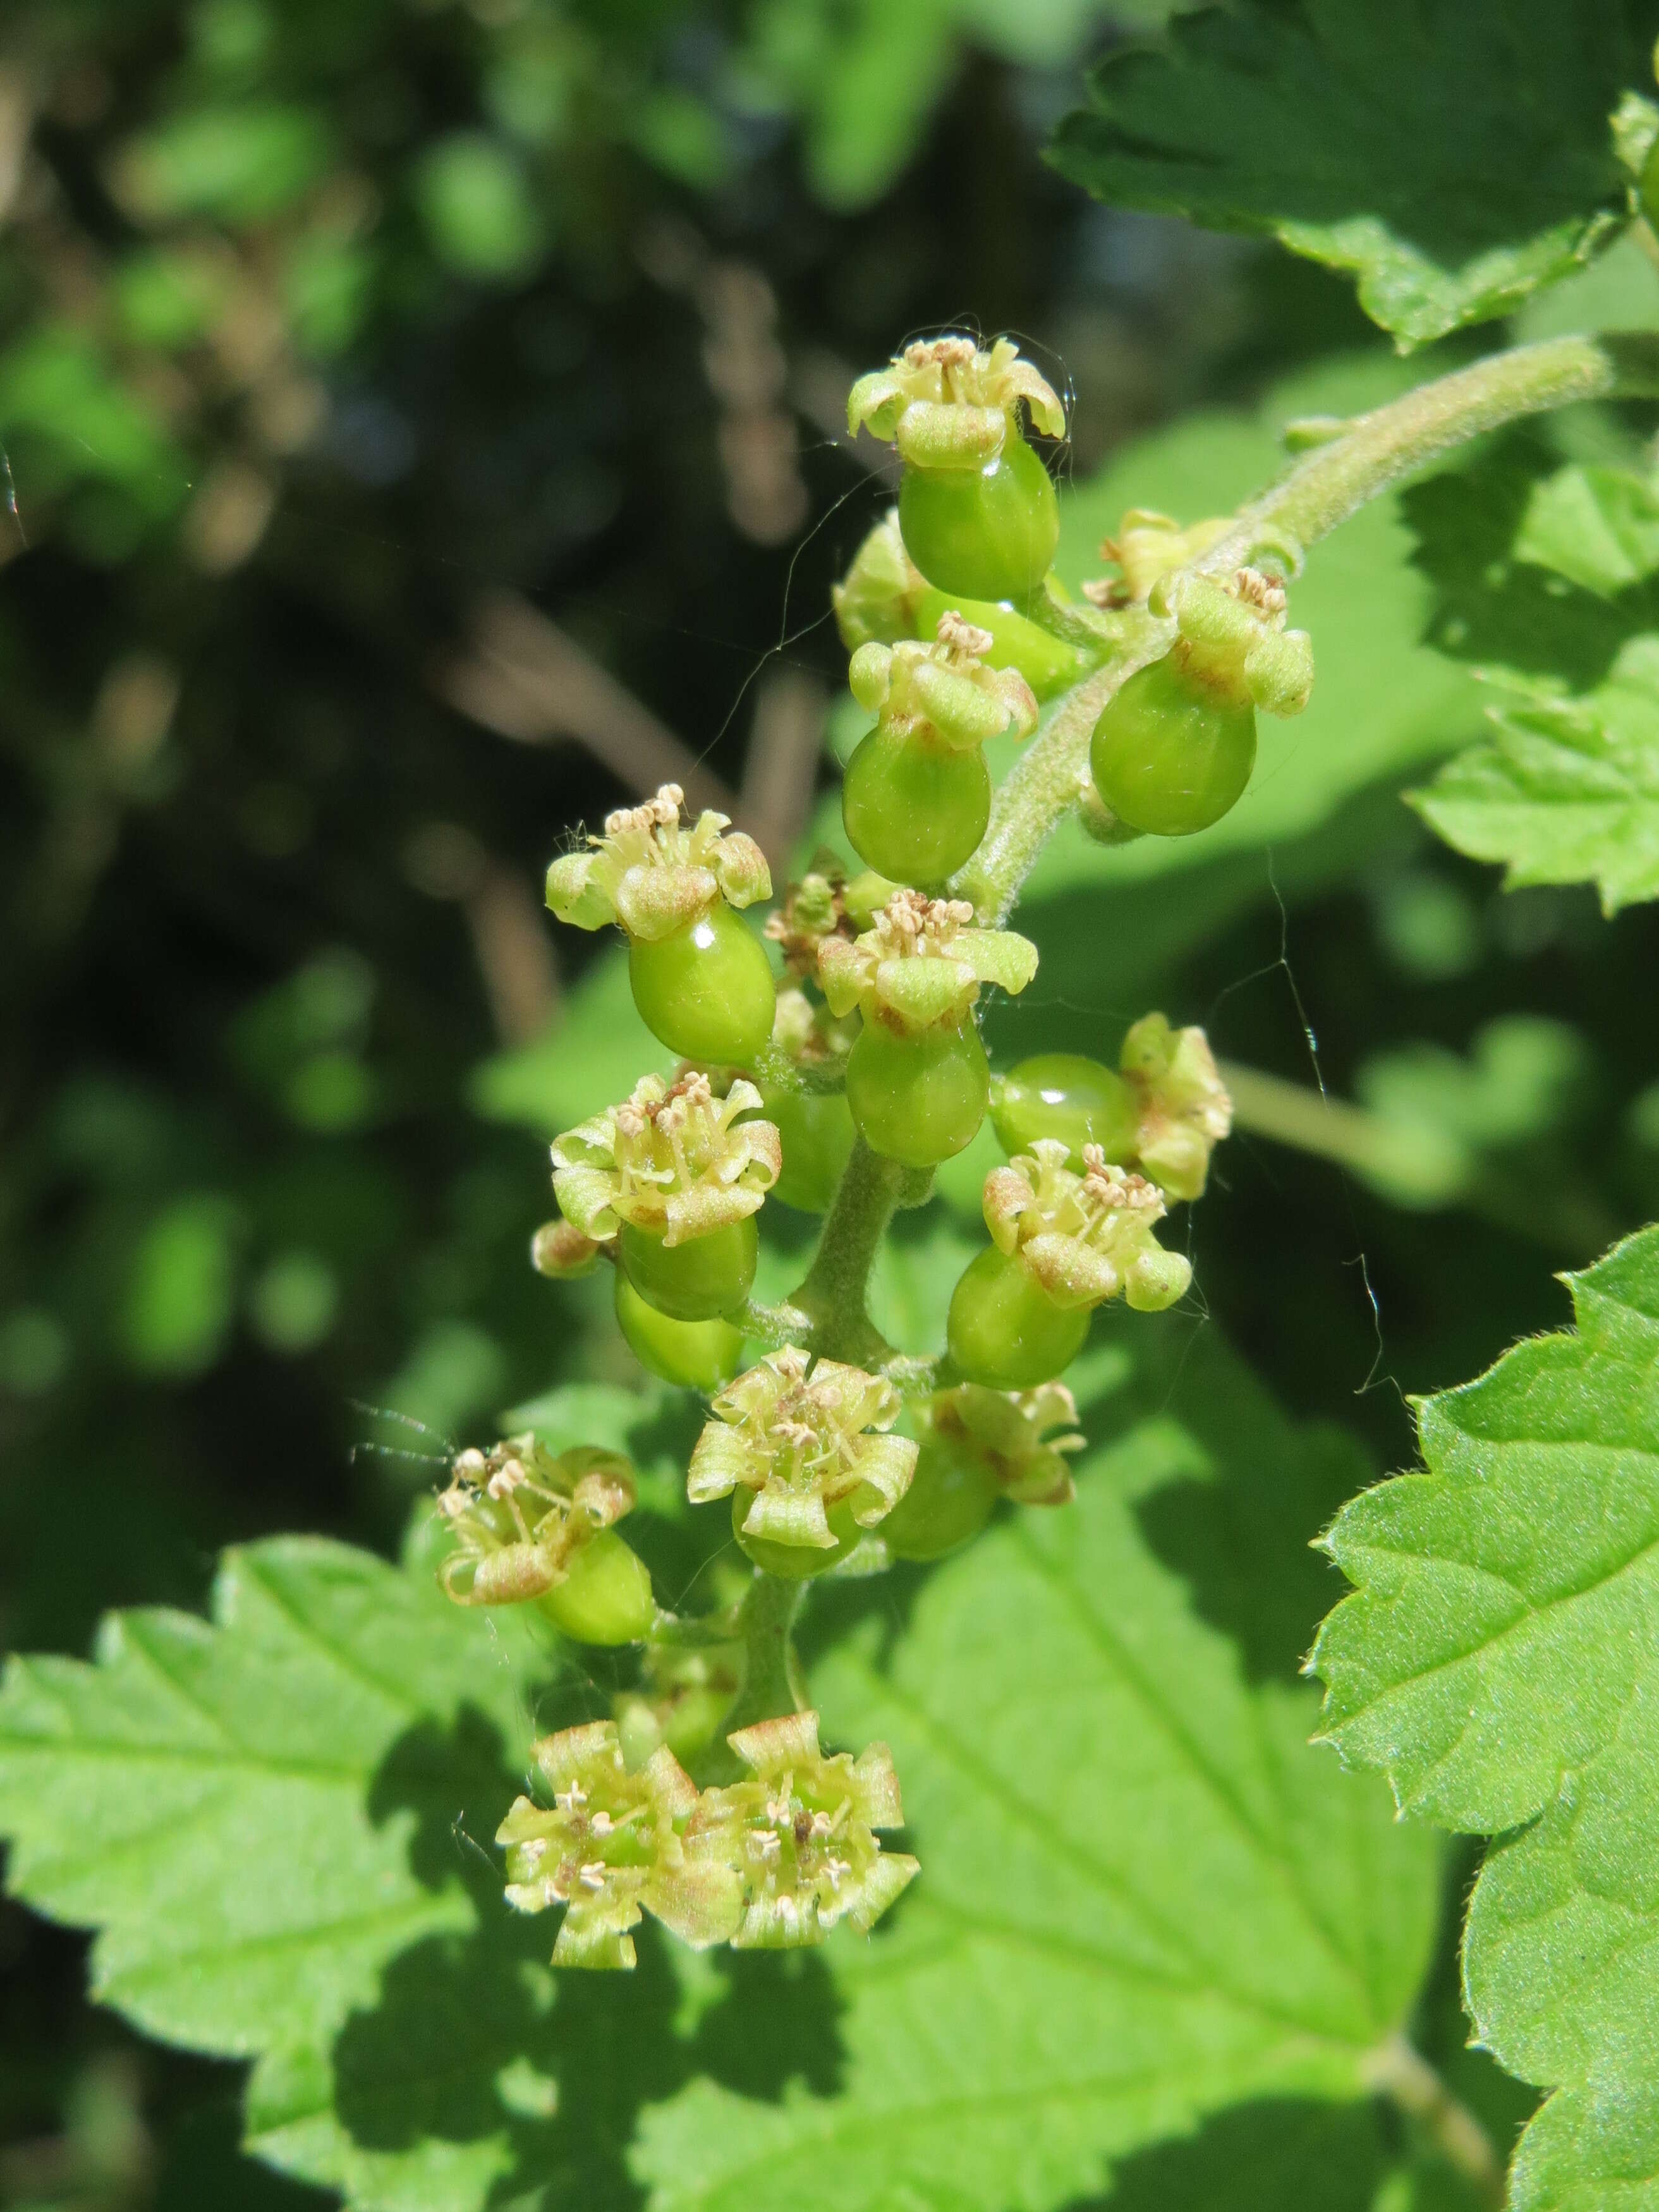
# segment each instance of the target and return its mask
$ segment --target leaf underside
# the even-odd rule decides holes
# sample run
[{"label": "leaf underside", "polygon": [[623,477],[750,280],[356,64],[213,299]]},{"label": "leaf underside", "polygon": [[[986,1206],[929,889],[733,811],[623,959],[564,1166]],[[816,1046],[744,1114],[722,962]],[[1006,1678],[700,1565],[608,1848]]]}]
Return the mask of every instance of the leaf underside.
[{"label": "leaf underside", "polygon": [[1321,2212],[1364,2203],[1384,2159],[1362,2091],[1365,2055],[1407,2016],[1431,1943],[1437,1873],[1432,1838],[1391,1821],[1384,1791],[1304,1746],[1311,1714],[1293,1675],[1330,1573],[1300,1542],[1357,1479],[1351,1447],[1285,1425],[1212,1334],[1174,1322],[1112,1336],[1082,1363],[1079,1393],[1093,1442],[1073,1508],[1013,1520],[931,1577],[825,1590],[820,1618],[840,1639],[813,1674],[832,1741],[891,1741],[925,1875],[878,1938],[794,1955],[690,1954],[643,1931],[635,1975],[550,1974],[551,1920],[507,1912],[489,1839],[538,1729],[605,1709],[599,1688],[547,1690],[548,1655],[502,1624],[443,1606],[418,1558],[407,1572],[320,1539],[273,1540],[226,1556],[210,1624],[175,1613],[131,1613],[108,1626],[95,1663],[15,1662],[0,1702],[0,1813],[17,1894],[55,1917],[96,1928],[96,1990],[154,2035],[255,2060],[246,2098],[249,2145],[276,2166],[385,2212],[482,2212],[486,2204],[696,2207],[1019,2208],[1045,2212],[1124,2167],[1125,2205],[1204,2192],[1235,2168]]},{"label": "leaf underside", "polygon": [[1382,1484],[1344,1510],[1328,1539],[1330,1552],[1357,1586],[1322,1630],[1313,1663],[1328,1686],[1325,1730],[1348,1761],[1386,1771],[1403,1807],[1458,1831],[1497,1836],[1473,1895],[1465,1939],[1465,1984],[1480,2039],[1511,2072],[1555,2091],[1523,2136],[1511,2179],[1513,2212],[1633,2212],[1659,2205],[1659,1230],[1646,1229],[1571,1281],[1577,1330],[1521,1344],[1476,1383],[1425,1400],[1419,1413],[1425,1471]]},{"label": "leaf underside", "polygon": [[1535,0],[1245,0],[1245,4],[1176,17],[1164,47],[1110,55],[1091,78],[1091,105],[1063,123],[1050,155],[1062,173],[1107,203],[1187,217],[1212,228],[1270,232],[1291,251],[1356,275],[1362,307],[1406,349],[1501,313],[1587,260],[1618,225],[1625,200],[1607,123],[1622,89],[1647,81],[1640,9],[1612,0],[1572,8]]}]

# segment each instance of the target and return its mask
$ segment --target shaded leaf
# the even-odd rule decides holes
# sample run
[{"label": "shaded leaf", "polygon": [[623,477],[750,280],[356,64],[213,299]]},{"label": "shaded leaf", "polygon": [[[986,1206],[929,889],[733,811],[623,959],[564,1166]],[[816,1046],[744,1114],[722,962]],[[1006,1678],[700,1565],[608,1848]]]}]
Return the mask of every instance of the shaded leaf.
[{"label": "shaded leaf", "polygon": [[1091,79],[1091,106],[1063,124],[1051,155],[1062,172],[1102,199],[1223,228],[1269,231],[1292,251],[1356,275],[1364,308],[1406,348],[1511,310],[1536,289],[1574,270],[1603,243],[1623,214],[1624,193],[1607,122],[1623,88],[1647,78],[1639,9],[1613,0],[1568,11],[1536,0],[1431,0],[1406,11],[1382,0],[1255,0],[1175,19],[1164,49],[1111,55]]}]

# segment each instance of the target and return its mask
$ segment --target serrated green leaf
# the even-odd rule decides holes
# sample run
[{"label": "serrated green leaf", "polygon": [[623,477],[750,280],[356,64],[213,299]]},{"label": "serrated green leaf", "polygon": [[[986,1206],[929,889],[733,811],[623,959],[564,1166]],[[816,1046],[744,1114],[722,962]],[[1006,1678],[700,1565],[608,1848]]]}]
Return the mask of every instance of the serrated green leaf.
[{"label": "serrated green leaf", "polygon": [[1111,204],[1185,216],[1212,228],[1269,231],[1291,251],[1357,275],[1362,307],[1405,348],[1511,310],[1537,289],[1579,268],[1610,235],[1624,213],[1624,183],[1613,152],[1607,119],[1623,88],[1647,78],[1639,9],[1613,1],[1565,10],[1544,0],[1431,0],[1406,11],[1385,0],[1249,0],[1175,19],[1164,49],[1110,55],[1091,79],[1091,106],[1063,124],[1050,156],[1072,179]]},{"label": "serrated green leaf", "polygon": [[[374,2003],[383,1971],[397,1954],[463,1944],[477,1917],[451,1851],[432,1860],[429,1836],[470,1815],[489,1835],[505,1755],[510,1771],[523,1763],[528,1684],[550,1664],[521,1635],[445,1604],[430,1581],[323,1539],[290,1538],[227,1553],[215,1587],[212,1624],[172,1611],[131,1612],[106,1622],[94,1667],[54,1657],[11,1662],[0,1698],[0,1827],[10,1838],[12,1888],[52,1917],[100,1929],[93,1957],[93,1991],[151,2033],[192,2048],[260,2059],[250,2095],[256,2136],[274,2101],[293,2106],[299,2076],[325,2116],[334,2084],[329,2053],[337,2032]],[[506,2117],[465,2149],[467,2185],[434,2200],[428,2189],[432,2166],[462,2155],[429,2144],[414,2157],[365,2158],[363,2202],[480,2203],[504,2157]],[[338,2178],[313,2144],[271,2143],[277,2162],[311,2179]],[[430,1755],[447,1735],[451,1755]]]},{"label": "serrated green leaf", "polygon": [[1474,858],[1504,864],[1506,886],[1594,881],[1608,915],[1629,903],[1659,896],[1659,635],[1633,639],[1620,653],[1607,679],[1590,692],[1572,699],[1537,698],[1488,711],[1492,738],[1449,762],[1431,787],[1411,796],[1419,811],[1450,845]]},{"label": "serrated green leaf", "polygon": [[1419,1425],[1426,1471],[1386,1482],[1349,1504],[1331,1529],[1328,1547],[1357,1586],[1322,1630],[1313,1663],[1328,1686],[1325,1731],[1348,1760],[1386,1771],[1403,1807],[1463,1832],[1504,1836],[1490,1852],[1470,1905],[1465,1980],[1480,2038],[1513,2073],[1556,2092],[1523,2137],[1510,2182],[1514,2212],[1635,2212],[1659,2203],[1659,1230],[1644,1229],[1570,1283],[1577,1329],[1519,1345],[1477,1382],[1423,1401]]},{"label": "serrated green leaf", "polygon": [[[835,1956],[846,2057],[840,2094],[765,2104],[702,2082],[645,2115],[635,2163],[658,2212],[816,2212],[816,2207],[1040,2212],[1100,2187],[1115,2160],[1241,2100],[1305,2097],[1341,2105],[1359,2096],[1368,2054],[1406,2018],[1426,1954],[1434,1912],[1435,1857],[1304,1745],[1310,1707],[1279,1679],[1249,1680],[1234,1645],[1194,1616],[1194,1603],[1257,1621],[1273,1602],[1258,1579],[1285,1481],[1298,1498],[1326,1444],[1291,1432],[1216,1341],[1177,1325],[1158,1336],[1169,1361],[1095,1410],[1075,1507],[1013,1520],[923,1585],[904,1633],[882,1651],[883,1605],[815,1668],[812,1686],[836,1741],[890,1741],[923,1872],[887,1936]],[[1181,1510],[1164,1516],[1158,1501],[1179,1485]]]}]

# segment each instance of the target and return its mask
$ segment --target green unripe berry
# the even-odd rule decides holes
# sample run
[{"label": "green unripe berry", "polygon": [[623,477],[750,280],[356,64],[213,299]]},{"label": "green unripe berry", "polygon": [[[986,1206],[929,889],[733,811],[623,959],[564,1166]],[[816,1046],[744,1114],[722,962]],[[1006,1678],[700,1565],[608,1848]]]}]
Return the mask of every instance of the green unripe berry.
[{"label": "green unripe berry", "polygon": [[899,496],[900,525],[906,549],[927,582],[943,592],[986,600],[1023,599],[1036,590],[1052,563],[1059,537],[1059,511],[1055,490],[1040,457],[1024,439],[1011,433],[994,458],[981,465],[963,468],[905,468]]},{"label": "green unripe berry", "polygon": [[660,1236],[624,1222],[618,1240],[621,1262],[632,1285],[644,1302],[678,1322],[710,1322],[743,1305],[753,1280],[758,1254],[758,1234],[754,1217],[750,1217],[675,1246],[666,1245]]},{"label": "green unripe berry", "polygon": [[1255,756],[1255,715],[1252,702],[1195,677],[1171,654],[1133,675],[1108,702],[1096,723],[1091,743],[1091,771],[1099,795],[1119,819],[1148,834],[1180,836],[1208,828],[1232,808],[1247,787]]},{"label": "green unripe berry", "polygon": [[988,823],[991,801],[990,775],[978,748],[953,749],[923,737],[876,727],[863,738],[848,763],[843,785],[842,813],[848,837],[860,857],[884,876],[924,889],[941,884],[976,851]]},{"label": "green unripe berry", "polygon": [[781,1132],[782,1170],[768,1197],[794,1209],[817,1214],[828,1212],[846,1169],[856,1134],[851,1111],[842,1092],[810,1092],[763,1083],[759,1085],[764,1103],[764,1115]]},{"label": "green unripe berry", "polygon": [[567,1577],[542,1596],[538,1605],[560,1632],[575,1642],[614,1647],[643,1639],[657,1614],[648,1569],[614,1529],[602,1529],[571,1553]]},{"label": "green unripe berry", "polygon": [[647,1370],[672,1383],[711,1395],[733,1378],[741,1364],[743,1338],[740,1330],[723,1319],[690,1322],[674,1319],[646,1301],[619,1267],[616,1272],[615,1311],[625,1340]]},{"label": "green unripe berry", "polygon": [[854,1519],[849,1500],[828,1508],[826,1517],[836,1542],[833,1547],[786,1544],[747,1534],[744,1525],[757,1493],[740,1485],[732,1492],[732,1519],[733,1532],[742,1549],[757,1567],[781,1579],[797,1581],[815,1577],[848,1556],[865,1533]]},{"label": "green unripe berry", "polygon": [[881,1523],[880,1533],[894,1557],[924,1560],[941,1556],[969,1540],[986,1525],[1000,1494],[995,1476],[983,1460],[958,1453],[939,1438],[925,1439],[908,1491]]},{"label": "green unripe berry", "polygon": [[970,1143],[984,1117],[989,1092],[989,1068],[971,1016],[957,1025],[941,1023],[912,1034],[899,1034],[879,1022],[866,1024],[852,1048],[847,1069],[847,1098],[854,1121],[872,1151],[910,1166],[928,1167],[960,1152]]},{"label": "green unripe berry", "polygon": [[1020,1261],[990,1246],[976,1256],[957,1281],[947,1316],[947,1346],[953,1363],[966,1379],[998,1389],[1025,1389],[1059,1376],[1082,1348],[1089,1328],[1089,1310],[1058,1308]]},{"label": "green unripe berry", "polygon": [[729,907],[721,903],[658,941],[629,939],[629,981],[638,1012],[659,1041],[687,1059],[711,1065],[749,1066],[770,1040],[775,1009],[775,988],[763,945]]},{"label": "green unripe berry", "polygon": [[1081,1054],[1050,1053],[1030,1057],[994,1081],[989,1109],[1000,1143],[1009,1156],[1024,1152],[1038,1139],[1056,1139],[1068,1146],[1068,1164],[1074,1172],[1083,1172],[1083,1146],[1099,1144],[1108,1162],[1121,1164],[1134,1158],[1139,1133],[1138,1108],[1132,1088],[1117,1072]]}]

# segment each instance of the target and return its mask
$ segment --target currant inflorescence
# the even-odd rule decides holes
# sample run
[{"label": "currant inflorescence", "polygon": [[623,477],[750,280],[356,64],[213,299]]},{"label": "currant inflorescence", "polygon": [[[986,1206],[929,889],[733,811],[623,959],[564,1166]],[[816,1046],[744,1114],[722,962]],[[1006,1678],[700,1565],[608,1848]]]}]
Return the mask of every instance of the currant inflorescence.
[{"label": "currant inflorescence", "polygon": [[[648,1912],[692,1944],[814,1942],[842,1918],[866,1929],[917,1870],[877,1838],[902,1817],[886,1748],[826,1759],[795,1683],[787,1628],[801,1589],[820,1575],[941,1557],[1010,1506],[1065,1504],[1081,1437],[1063,1375],[1103,1303],[1157,1312],[1185,1294],[1191,1264],[1157,1236],[1170,1204],[1198,1198],[1231,1109],[1204,1033],[1152,1012],[1129,1028],[1115,1066],[1073,1053],[1040,1054],[993,1079],[979,1028],[985,992],[1021,993],[1036,973],[1037,948],[1000,922],[1018,882],[995,880],[989,742],[1033,737],[1042,701],[1095,685],[1073,744],[1087,747],[1097,835],[1187,834],[1219,817],[1249,779],[1257,708],[1289,714],[1306,701],[1312,664],[1275,575],[1237,561],[1209,573],[1231,526],[1132,512],[1103,550],[1113,571],[1073,604],[1048,573],[1060,532],[1054,491],[1024,425],[1063,437],[1060,401],[1012,344],[948,337],[913,347],[854,387],[848,422],[895,444],[904,467],[898,506],[868,537],[835,598],[855,700],[874,720],[848,765],[842,811],[855,865],[821,849],[757,929],[743,915],[772,896],[760,848],[714,811],[689,821],[671,784],[549,868],[548,904],[579,928],[622,927],[638,1012],[683,1064],[561,1134],[551,1149],[558,1216],[535,1233],[534,1265],[556,1279],[614,1265],[617,1322],[643,1367],[709,1402],[686,1475],[692,1505],[729,1499],[736,1559],[713,1611],[682,1620],[657,1605],[647,1569],[617,1528],[635,1502],[633,1471],[612,1452],[550,1452],[532,1435],[461,1455],[439,1505],[453,1542],[440,1579],[457,1603],[532,1607],[573,1642],[642,1647],[638,1675],[605,1721],[549,1738],[537,1753],[552,1806],[519,1800],[501,1829],[515,1905],[564,1905],[556,1964],[631,1966],[631,1929]],[[1008,1158],[982,1186],[988,1243],[955,1284],[941,1358],[901,1357],[865,1311],[869,1267],[893,1208],[924,1201],[934,1167],[970,1145],[988,1115]],[[774,1309],[752,1304],[760,1216],[769,1200],[827,1217],[817,1256],[793,1299]]]}]

